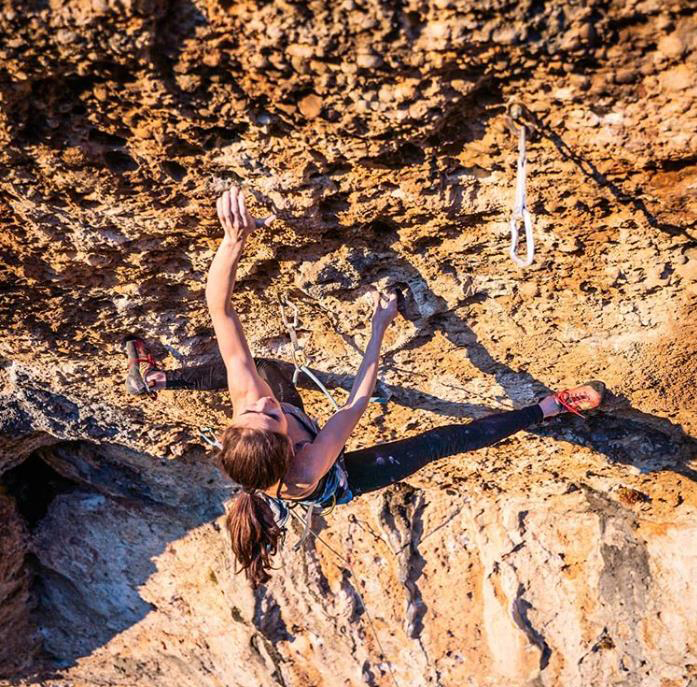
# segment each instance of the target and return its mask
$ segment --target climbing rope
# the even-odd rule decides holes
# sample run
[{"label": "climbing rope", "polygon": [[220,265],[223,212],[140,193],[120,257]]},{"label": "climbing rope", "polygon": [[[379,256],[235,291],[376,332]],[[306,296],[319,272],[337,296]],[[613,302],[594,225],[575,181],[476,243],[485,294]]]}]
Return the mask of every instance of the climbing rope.
[{"label": "climbing rope", "polygon": [[[512,260],[519,268],[528,267],[532,264],[534,257],[534,242],[532,222],[526,203],[526,125],[520,121],[524,109],[518,105],[513,105],[508,108],[509,117],[518,125],[519,130],[518,139],[518,154],[516,188],[512,215],[510,221],[511,241],[509,254]],[[526,256],[524,260],[518,256],[519,228],[519,221],[523,222],[526,240]]]},{"label": "climbing rope", "polygon": [[208,444],[213,447],[217,449],[222,449],[222,444],[217,438],[213,428],[209,427],[201,427],[199,430],[199,436]]},{"label": "climbing rope", "polygon": [[[295,512],[291,510],[291,514],[303,525],[306,537],[308,532],[314,538],[320,542],[342,562],[356,583],[355,589],[359,600],[369,622],[370,627],[383,658],[386,659],[387,655],[382,645],[374,622],[359,588],[360,583],[359,579],[356,575],[350,562],[328,543],[318,534]],[[386,661],[394,687],[399,687],[391,662],[388,660]],[[341,571],[341,566],[336,565]]]}]

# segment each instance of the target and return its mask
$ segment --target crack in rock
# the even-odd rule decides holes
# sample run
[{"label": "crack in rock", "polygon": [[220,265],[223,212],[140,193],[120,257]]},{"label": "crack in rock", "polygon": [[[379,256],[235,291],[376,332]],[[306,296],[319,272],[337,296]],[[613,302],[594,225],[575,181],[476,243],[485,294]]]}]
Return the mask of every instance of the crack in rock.
[{"label": "crack in rock", "polygon": [[417,582],[427,561],[419,554],[418,546],[423,532],[423,512],[426,505],[423,492],[403,484],[393,487],[384,493],[382,506],[379,517],[381,525],[397,557],[400,581],[408,591],[407,606],[405,620],[405,630],[408,636],[418,640],[423,629],[423,618],[428,609],[422,598]]},{"label": "crack in rock", "polygon": [[520,584],[517,591],[515,600],[513,601],[512,610],[513,619],[518,627],[524,632],[530,643],[540,651],[540,659],[539,666],[540,672],[544,671],[549,663],[552,651],[541,632],[534,627],[528,616],[529,611],[534,607],[524,598],[525,590],[524,585]]}]

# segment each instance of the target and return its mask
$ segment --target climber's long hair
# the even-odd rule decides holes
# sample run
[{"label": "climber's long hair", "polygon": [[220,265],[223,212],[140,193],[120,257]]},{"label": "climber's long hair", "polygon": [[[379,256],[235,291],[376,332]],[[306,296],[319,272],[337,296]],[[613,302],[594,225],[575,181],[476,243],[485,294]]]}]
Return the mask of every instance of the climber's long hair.
[{"label": "climber's long hair", "polygon": [[265,489],[282,480],[287,471],[293,456],[292,443],[287,435],[276,432],[231,426],[225,430],[219,455],[221,466],[231,479],[244,488],[235,496],[227,518],[227,524],[231,539],[232,550],[240,566],[255,587],[270,579],[271,558],[276,553],[282,532],[275,522],[272,512],[265,499],[255,491]]}]

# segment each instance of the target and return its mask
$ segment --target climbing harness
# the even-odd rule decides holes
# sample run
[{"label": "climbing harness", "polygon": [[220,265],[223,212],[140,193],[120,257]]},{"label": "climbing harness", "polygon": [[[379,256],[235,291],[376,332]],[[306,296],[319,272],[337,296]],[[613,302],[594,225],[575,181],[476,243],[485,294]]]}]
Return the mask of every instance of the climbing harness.
[{"label": "climbing harness", "polygon": [[[293,547],[294,552],[302,547],[311,531],[313,519],[315,515],[327,516],[334,510],[337,503],[336,490],[339,486],[338,482],[329,486],[325,483],[323,494],[328,490],[332,491],[331,496],[321,497],[316,501],[289,501],[282,499],[267,499],[267,503],[272,509],[275,519],[281,528],[285,530],[285,524],[291,515],[303,523],[303,531],[299,539]],[[304,509],[304,517],[299,516],[296,509]],[[330,499],[327,506],[326,499]]]},{"label": "climbing harness", "polygon": [[[527,130],[526,125],[520,121],[523,114],[523,108],[519,105],[513,104],[508,107],[509,118],[518,126],[518,153],[516,186],[514,202],[510,223],[511,241],[509,253],[512,260],[519,268],[528,267],[532,264],[534,257],[534,242],[532,221],[526,203],[526,142]],[[526,256],[524,260],[517,255],[519,238],[519,224],[522,220],[524,226],[526,241]]]},{"label": "climbing harness", "polygon": [[[356,583],[355,590],[359,600],[369,622],[370,627],[383,658],[387,656],[379,637],[374,621],[361,592],[359,588],[360,582],[350,562],[328,543],[305,522],[305,524],[297,513],[291,512],[291,515],[304,525],[306,534],[311,534],[313,538],[320,542],[341,561],[353,579]],[[386,663],[393,683],[395,687],[399,687],[399,683],[396,678],[390,661],[388,659]],[[343,567],[335,563],[341,571]]]}]

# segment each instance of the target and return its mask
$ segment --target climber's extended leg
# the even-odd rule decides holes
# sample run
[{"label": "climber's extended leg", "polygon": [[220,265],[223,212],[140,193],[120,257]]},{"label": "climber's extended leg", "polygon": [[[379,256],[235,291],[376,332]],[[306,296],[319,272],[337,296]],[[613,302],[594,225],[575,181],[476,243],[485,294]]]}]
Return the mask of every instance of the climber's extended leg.
[{"label": "climber's extended leg", "polygon": [[[162,389],[171,390],[224,391],[228,389],[227,371],[222,359],[209,364],[185,367],[166,371],[159,368],[142,339],[135,337],[127,337],[126,342],[129,365],[126,386],[129,393],[136,395],[155,392]],[[281,401],[303,408],[302,400],[292,380],[292,365],[264,358],[254,358],[260,376],[269,384],[276,398]]]},{"label": "climber's extended leg", "polygon": [[164,388],[168,390],[224,391],[228,389],[226,368],[223,362],[219,360],[209,364],[186,367],[165,371]]},{"label": "climber's extended leg", "polygon": [[344,461],[351,491],[356,495],[376,490],[397,482],[413,474],[426,465],[438,459],[490,446],[515,433],[559,413],[568,411],[577,413],[597,407],[601,403],[604,390],[602,383],[593,382],[588,384],[548,396],[538,404],[520,409],[496,414],[465,424],[455,424],[439,427],[413,437],[346,453]]},{"label": "climber's extended leg", "polygon": [[[223,361],[219,360],[208,365],[195,366],[177,369],[165,372],[164,388],[170,390],[227,390],[227,371]],[[268,383],[275,397],[281,402],[286,402],[302,409],[303,405],[301,397],[292,381],[291,366],[274,360],[262,358],[254,358],[255,363],[260,376]]]}]

